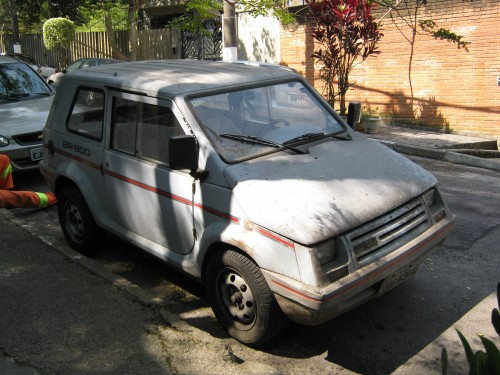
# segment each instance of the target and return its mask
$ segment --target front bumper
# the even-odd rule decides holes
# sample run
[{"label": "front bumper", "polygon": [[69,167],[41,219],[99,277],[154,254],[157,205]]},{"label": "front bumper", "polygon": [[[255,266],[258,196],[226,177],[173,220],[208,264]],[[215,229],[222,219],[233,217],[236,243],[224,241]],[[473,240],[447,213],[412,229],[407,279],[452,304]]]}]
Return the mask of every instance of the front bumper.
[{"label": "front bumper", "polygon": [[35,144],[28,146],[22,146],[12,142],[11,144],[5,147],[0,148],[0,153],[7,155],[10,159],[12,166],[14,172],[27,171],[37,170],[39,167],[39,163],[41,159],[41,155],[37,160],[33,160],[32,151],[33,150],[42,154],[42,144]]},{"label": "front bumper", "polygon": [[324,287],[315,287],[307,285],[283,275],[263,270],[262,271],[282,310],[290,319],[298,323],[308,325],[317,325],[329,320],[381,294],[413,274],[417,270],[420,263],[444,241],[454,225],[455,217],[451,216],[434,225],[419,236],[398,249],[342,278]]}]

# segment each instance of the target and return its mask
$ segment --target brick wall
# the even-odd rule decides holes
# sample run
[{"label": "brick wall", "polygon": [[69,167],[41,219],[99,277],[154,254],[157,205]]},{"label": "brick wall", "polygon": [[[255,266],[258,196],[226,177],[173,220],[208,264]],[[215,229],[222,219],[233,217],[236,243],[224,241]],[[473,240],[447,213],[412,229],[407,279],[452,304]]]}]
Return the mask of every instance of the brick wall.
[{"label": "brick wall", "polygon": [[[412,125],[418,124],[438,130],[464,134],[500,136],[500,87],[497,82],[500,77],[500,46],[498,30],[500,30],[500,0],[474,0],[470,3],[459,0],[430,0],[421,17],[434,20],[438,25],[463,36],[470,44],[467,52],[446,41],[436,40],[427,36],[419,35],[415,44],[412,68],[412,82],[415,114],[412,116],[410,82],[408,76],[410,45],[388,18],[383,24],[384,37],[379,45],[380,55],[370,58],[352,70],[349,80],[354,84],[347,94],[347,101],[357,100],[372,109],[377,108],[382,112],[391,115],[398,123]],[[314,45],[307,25],[297,25],[287,28],[282,28],[281,37],[280,63],[298,69],[321,93],[323,84],[317,77],[318,68],[311,57]],[[409,30],[399,25],[409,36]]]}]

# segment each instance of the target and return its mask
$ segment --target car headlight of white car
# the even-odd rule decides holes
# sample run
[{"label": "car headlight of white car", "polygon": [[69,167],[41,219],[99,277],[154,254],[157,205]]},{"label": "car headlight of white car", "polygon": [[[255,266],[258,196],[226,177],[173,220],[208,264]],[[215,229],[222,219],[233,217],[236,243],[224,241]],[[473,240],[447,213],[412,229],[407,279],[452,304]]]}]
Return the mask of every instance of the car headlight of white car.
[{"label": "car headlight of white car", "polygon": [[436,189],[431,189],[423,195],[425,203],[434,222],[438,222],[446,216],[446,212],[444,202],[438,190]]},{"label": "car headlight of white car", "polygon": [[348,269],[347,265],[349,260],[348,253],[343,242],[339,238],[335,238],[316,247],[316,250],[319,262],[323,271],[330,281],[334,281],[340,279],[348,274]]}]

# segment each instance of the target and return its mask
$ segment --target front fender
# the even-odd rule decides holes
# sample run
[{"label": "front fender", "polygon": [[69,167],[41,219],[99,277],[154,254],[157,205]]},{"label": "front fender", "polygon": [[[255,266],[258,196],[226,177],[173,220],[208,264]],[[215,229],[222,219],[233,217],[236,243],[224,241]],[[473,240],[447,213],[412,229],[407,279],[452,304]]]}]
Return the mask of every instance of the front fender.
[{"label": "front fender", "polygon": [[238,249],[247,255],[261,268],[273,272],[286,275],[289,277],[300,280],[300,276],[296,258],[295,249],[293,243],[285,240],[281,241],[279,236],[268,231],[250,222],[242,221],[238,223],[219,222],[211,225],[206,228],[199,240],[198,255],[194,258],[197,260],[199,269],[203,269],[203,266],[209,258],[212,252],[220,249],[225,246],[230,246]]}]

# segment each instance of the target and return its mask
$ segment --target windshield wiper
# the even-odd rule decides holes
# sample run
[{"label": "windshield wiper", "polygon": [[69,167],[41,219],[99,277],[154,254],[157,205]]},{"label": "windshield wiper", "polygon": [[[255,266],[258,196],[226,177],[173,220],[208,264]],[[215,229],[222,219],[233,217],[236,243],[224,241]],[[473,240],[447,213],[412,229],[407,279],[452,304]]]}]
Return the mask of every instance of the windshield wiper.
[{"label": "windshield wiper", "polygon": [[33,95],[50,96],[51,94],[52,93],[43,92],[35,92],[31,93],[27,93],[22,95],[29,96]]},{"label": "windshield wiper", "polygon": [[325,134],[321,132],[309,132],[311,133],[306,133],[288,140],[283,143],[284,145],[292,143],[297,142],[308,139],[313,138],[324,136]]},{"label": "windshield wiper", "polygon": [[[343,133],[330,135],[331,136],[334,138],[341,140],[352,140],[352,136],[346,131]],[[345,133],[345,136],[340,135],[343,134]]]},{"label": "windshield wiper", "polygon": [[32,93],[22,93],[10,94],[4,97],[1,97],[7,100],[15,101],[19,101],[20,98],[25,98],[33,95],[50,96],[50,93],[42,92],[36,92]]},{"label": "windshield wiper", "polygon": [[270,140],[256,136],[248,135],[240,135],[234,134],[224,133],[218,135],[221,137],[236,140],[243,142],[247,142],[257,144],[263,145],[276,148],[282,148],[288,149],[295,152],[299,154],[305,154],[306,152],[300,149],[280,143]]},{"label": "windshield wiper", "polygon": [[327,134],[320,132],[309,132],[311,133],[306,133],[288,140],[283,143],[285,145],[305,140],[310,139],[316,138],[324,136],[331,137],[341,140],[352,140],[351,134],[347,133],[344,137],[339,134]]},{"label": "windshield wiper", "polygon": [[15,94],[10,94],[5,96],[4,98],[7,100],[15,101],[19,101],[19,98],[26,97],[29,95],[27,94],[22,93],[19,93]]}]

